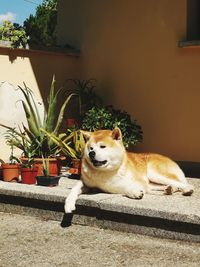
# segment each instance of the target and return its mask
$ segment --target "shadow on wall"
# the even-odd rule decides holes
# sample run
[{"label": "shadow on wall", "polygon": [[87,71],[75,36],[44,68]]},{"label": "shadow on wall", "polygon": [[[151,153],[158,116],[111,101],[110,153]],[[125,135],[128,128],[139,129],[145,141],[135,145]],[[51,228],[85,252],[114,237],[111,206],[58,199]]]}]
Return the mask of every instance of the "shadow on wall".
[{"label": "shadow on wall", "polygon": [[[5,48],[1,54],[8,55],[11,63],[13,63],[18,57],[22,58],[29,58],[31,66],[35,77],[30,77],[36,80],[38,86],[39,92],[44,103],[46,105],[49,92],[53,76],[55,75],[56,83],[55,89],[58,89],[64,85],[67,79],[80,79],[81,74],[80,69],[80,60],[78,54],[71,54],[52,52],[35,50],[13,49],[8,48],[9,52]],[[29,81],[24,81],[29,88]],[[30,88],[35,92],[38,88]],[[72,106],[70,109],[72,114],[74,113]],[[24,72],[27,70],[23,70]]]},{"label": "shadow on wall", "polygon": [[[24,82],[33,91],[39,101],[42,102],[47,103],[47,98],[49,94],[50,87],[52,80],[54,74],[56,78],[56,89],[59,89],[68,78],[80,78],[80,60],[78,56],[50,52],[19,49],[4,48],[0,48],[2,55],[7,57],[3,57],[6,66],[5,67],[6,74],[2,73],[2,80],[5,81],[9,80],[14,82],[15,86],[19,83],[22,87]],[[0,122],[8,125],[11,123],[15,122],[14,126],[25,121],[24,112],[19,108],[20,102],[16,106],[16,101],[20,98],[19,91],[15,91],[13,85],[8,83],[4,83],[3,87],[0,88]],[[3,132],[1,127],[0,132],[1,151],[1,158],[6,160],[10,152],[7,146],[3,147],[5,143],[4,136],[2,136]]]},{"label": "shadow on wall", "polygon": [[45,94],[45,89],[48,84],[50,84],[52,79],[53,75],[55,75],[57,82],[61,85],[63,84],[65,80],[79,76],[78,62],[78,58],[67,56],[45,55],[41,55],[37,54],[39,55],[30,56],[30,62],[37,81],[39,88],[43,89]]},{"label": "shadow on wall", "polygon": [[[42,53],[37,53],[29,57],[30,61],[40,92],[40,93],[45,105],[47,102],[47,97],[49,93],[50,88],[53,76],[55,74],[56,83],[55,88],[57,90],[62,87],[67,79],[76,78],[80,78],[80,59],[76,56],[69,56],[64,54],[60,54],[48,53],[50,54]],[[62,97],[61,98],[63,101]]]},{"label": "shadow on wall", "polygon": [[[17,58],[29,58],[33,72],[42,96],[44,100],[46,100],[46,96],[48,92],[52,79],[53,75],[55,75],[58,86],[62,86],[67,79],[74,78],[80,78],[80,59],[78,54],[71,54],[55,52],[45,51],[40,50],[18,49],[4,48],[1,51],[1,55],[5,55],[9,57],[9,61],[13,64]],[[28,85],[28,81],[24,81]]]}]

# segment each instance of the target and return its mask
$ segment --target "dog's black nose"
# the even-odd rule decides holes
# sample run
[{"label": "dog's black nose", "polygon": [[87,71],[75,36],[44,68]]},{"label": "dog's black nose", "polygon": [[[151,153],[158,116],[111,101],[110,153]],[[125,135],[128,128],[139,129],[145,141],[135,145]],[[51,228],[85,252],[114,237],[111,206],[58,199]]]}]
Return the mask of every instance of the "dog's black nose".
[{"label": "dog's black nose", "polygon": [[94,159],[95,158],[95,154],[97,154],[93,151],[90,151],[89,154],[90,159]]}]

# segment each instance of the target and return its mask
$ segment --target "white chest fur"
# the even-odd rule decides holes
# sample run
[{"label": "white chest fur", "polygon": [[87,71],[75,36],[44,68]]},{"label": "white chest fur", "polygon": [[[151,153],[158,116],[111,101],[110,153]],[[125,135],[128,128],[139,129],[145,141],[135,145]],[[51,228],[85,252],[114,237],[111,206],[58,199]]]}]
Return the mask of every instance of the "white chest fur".
[{"label": "white chest fur", "polygon": [[138,187],[137,183],[134,182],[134,178],[133,175],[129,169],[125,168],[125,166],[121,166],[121,168],[117,170],[113,171],[101,171],[93,169],[90,168],[87,164],[83,164],[82,169],[82,179],[85,185],[92,188],[96,188],[100,189],[105,192],[112,193],[126,194],[129,189],[133,187],[137,188]]}]

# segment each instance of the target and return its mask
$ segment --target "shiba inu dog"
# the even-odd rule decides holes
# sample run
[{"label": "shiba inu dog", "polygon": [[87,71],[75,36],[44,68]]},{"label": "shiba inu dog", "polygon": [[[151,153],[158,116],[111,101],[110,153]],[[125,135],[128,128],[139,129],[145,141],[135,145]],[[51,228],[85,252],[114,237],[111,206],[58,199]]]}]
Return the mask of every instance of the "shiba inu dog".
[{"label": "shiba inu dog", "polygon": [[101,130],[93,132],[83,132],[83,133],[87,141],[82,162],[81,180],[72,189],[65,202],[65,213],[71,213],[75,208],[75,203],[79,195],[90,188],[97,188],[104,192],[121,194],[130,198],[136,199],[140,199],[147,193],[153,190],[162,190],[166,194],[171,194],[176,191],[182,191],[182,195],[189,196],[194,192],[193,186],[189,185],[184,174],[178,165],[169,158],[158,154],[146,153],[127,153],[123,144],[121,129],[117,128],[113,130]]}]

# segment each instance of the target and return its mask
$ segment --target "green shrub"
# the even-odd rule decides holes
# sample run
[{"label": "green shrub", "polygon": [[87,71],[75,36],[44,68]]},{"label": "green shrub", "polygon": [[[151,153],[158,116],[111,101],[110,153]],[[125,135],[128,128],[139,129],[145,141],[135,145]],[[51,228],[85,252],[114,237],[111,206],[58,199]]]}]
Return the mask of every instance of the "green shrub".
[{"label": "green shrub", "polygon": [[13,48],[17,48],[23,46],[21,47],[26,48],[27,43],[28,39],[25,31],[23,27],[18,24],[10,22],[10,21],[7,20],[3,22],[3,23],[0,27],[0,40],[5,41],[10,41]]},{"label": "green shrub", "polygon": [[136,120],[131,120],[130,116],[127,112],[119,110],[114,109],[111,105],[106,107],[94,107],[92,108],[84,115],[81,126],[81,129],[89,131],[92,131],[104,129],[108,129],[112,130],[113,128],[118,127],[121,129],[123,137],[124,144],[126,148],[130,147],[130,145],[135,145],[141,142],[142,142],[143,137],[143,133],[141,128],[142,127],[137,124]]}]

